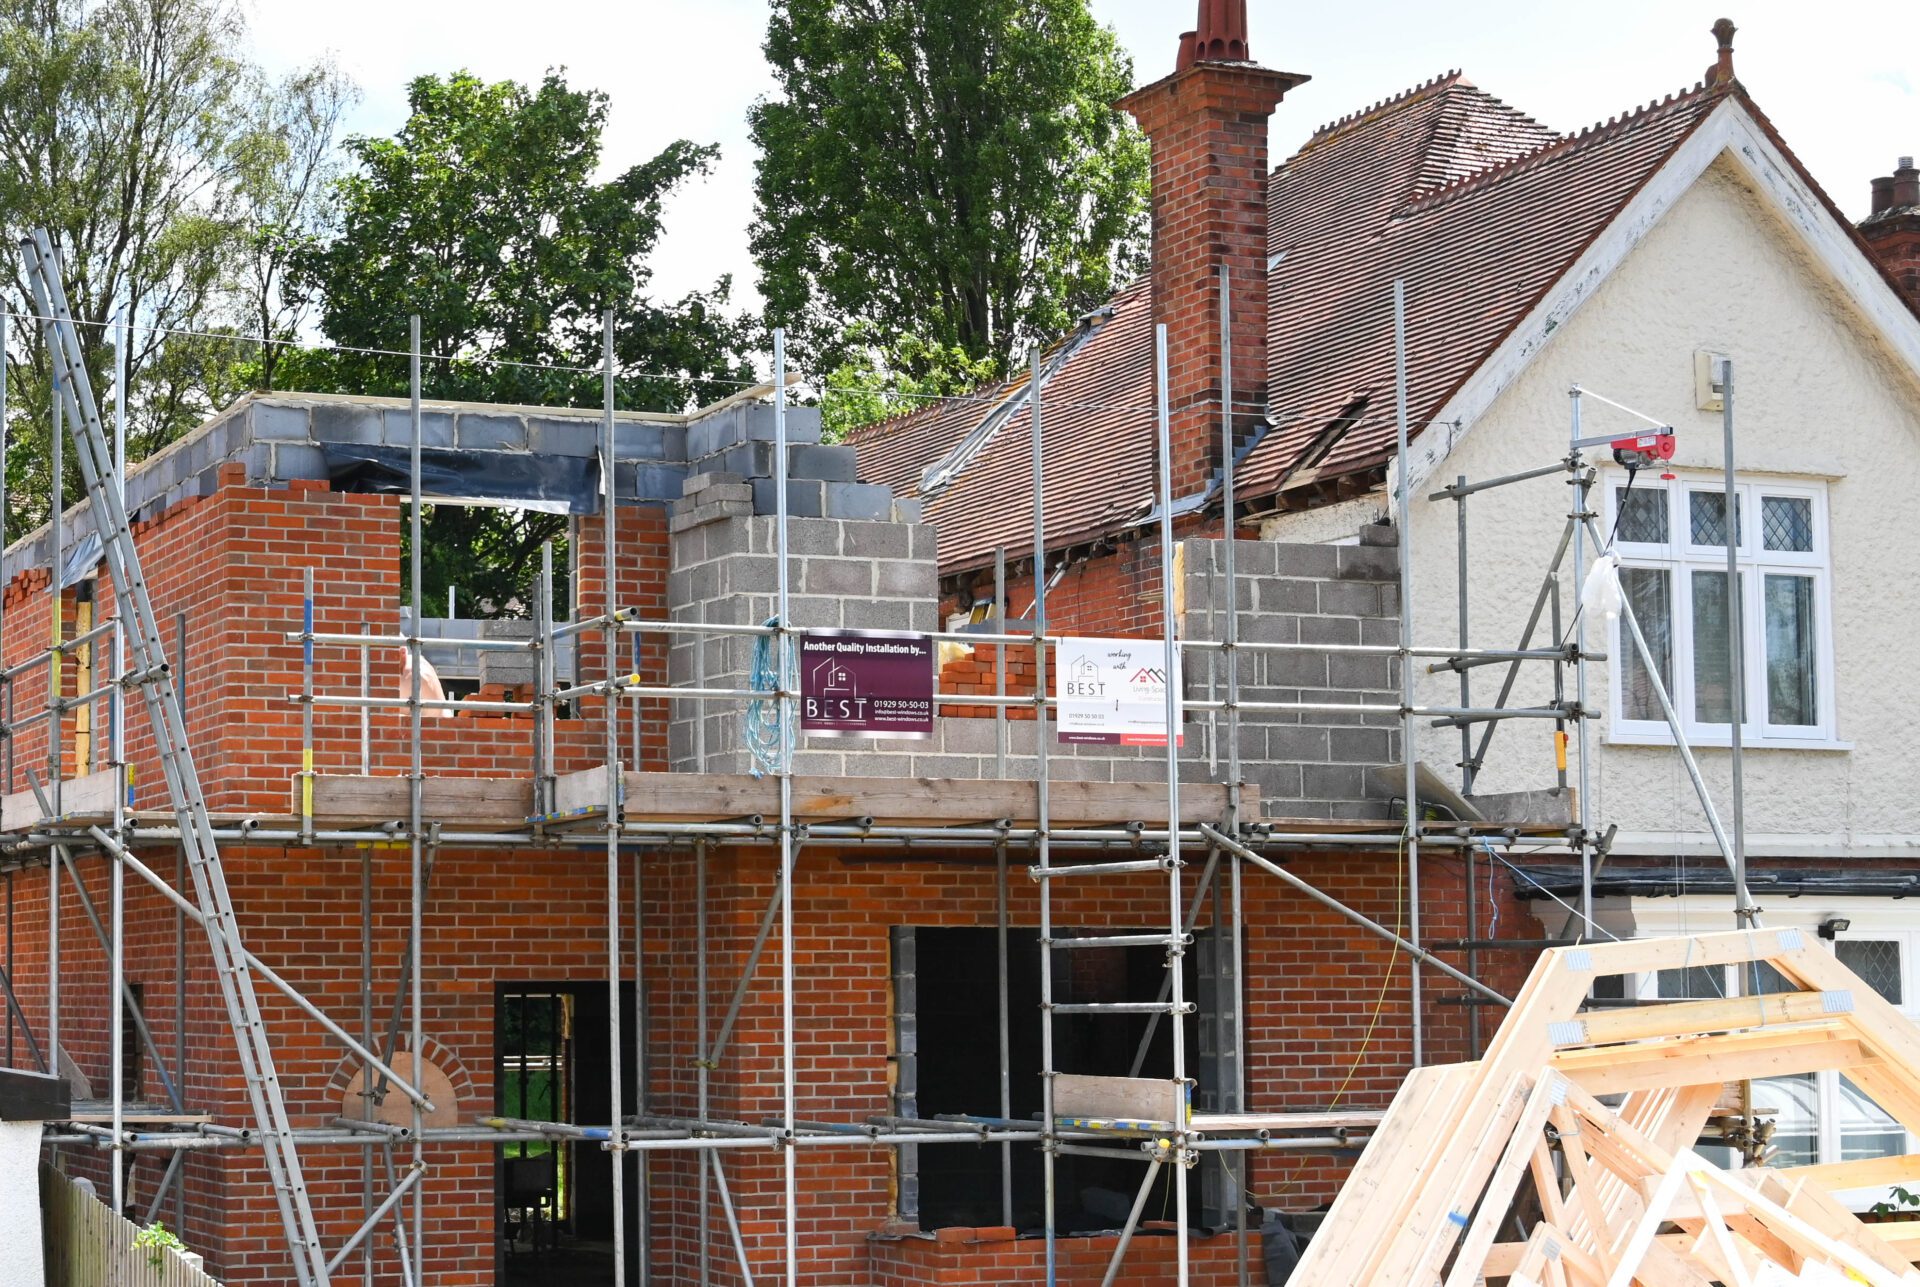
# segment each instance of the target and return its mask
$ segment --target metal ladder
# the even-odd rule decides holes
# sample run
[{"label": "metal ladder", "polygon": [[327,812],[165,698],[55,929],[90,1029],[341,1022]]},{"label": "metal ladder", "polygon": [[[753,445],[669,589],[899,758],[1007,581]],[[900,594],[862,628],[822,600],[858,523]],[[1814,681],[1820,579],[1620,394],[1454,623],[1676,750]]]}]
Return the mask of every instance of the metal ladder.
[{"label": "metal ladder", "polygon": [[[327,1287],[329,1275],[252,977],[241,947],[239,928],[189,744],[170,669],[122,500],[113,482],[113,458],[93,394],[51,240],[43,229],[20,243],[27,275],[44,330],[107,568],[129,624],[133,668],[117,682],[141,692],[180,834],[180,842],[206,924],[213,961],[232,1029],[300,1287]],[[57,574],[59,552],[52,557]]]}]

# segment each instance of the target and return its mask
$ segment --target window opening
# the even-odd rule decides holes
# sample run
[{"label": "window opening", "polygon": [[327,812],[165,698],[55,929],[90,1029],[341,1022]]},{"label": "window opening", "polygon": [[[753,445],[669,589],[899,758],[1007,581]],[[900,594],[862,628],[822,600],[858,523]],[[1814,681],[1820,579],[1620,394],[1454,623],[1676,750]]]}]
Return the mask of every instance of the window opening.
[{"label": "window opening", "polygon": [[[897,1099],[915,1115],[1000,1114],[996,929],[901,927],[893,935]],[[917,1217],[922,1229],[1001,1223],[1000,1150],[943,1147],[902,1150],[902,1214]],[[1056,1002],[1156,1001],[1166,973],[1164,951],[1155,947],[1052,952]],[[1024,1121],[1041,1113],[1039,934],[1032,928],[1009,931],[1011,1116]],[[1057,1227],[1064,1234],[1113,1231],[1123,1225],[1143,1175],[1141,1164],[1068,1155],[1056,1159]],[[1131,1013],[1059,1016],[1054,1025],[1056,1071],[1127,1076],[1146,1032],[1148,1016]],[[1012,1153],[1015,1227],[1037,1231],[1045,1220],[1042,1159],[1038,1148],[1019,1146]],[[1137,1076],[1171,1076],[1171,1028],[1163,1015]],[[1149,1219],[1171,1218],[1173,1168],[1166,1168],[1147,1204]],[[1184,1016],[1188,1050],[1199,1050],[1199,1014]],[[1055,930],[1060,937],[1122,930]],[[1197,991],[1191,970],[1187,980],[1189,1000]]]}]

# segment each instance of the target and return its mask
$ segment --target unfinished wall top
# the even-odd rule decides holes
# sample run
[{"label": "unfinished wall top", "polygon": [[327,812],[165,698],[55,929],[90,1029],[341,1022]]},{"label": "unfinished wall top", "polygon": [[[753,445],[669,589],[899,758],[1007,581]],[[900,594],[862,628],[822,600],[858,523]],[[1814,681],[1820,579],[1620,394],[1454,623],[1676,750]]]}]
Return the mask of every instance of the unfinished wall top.
[{"label": "unfinished wall top", "polygon": [[[407,399],[320,394],[248,394],[183,438],[128,470],[127,509],[135,520],[149,520],[183,499],[212,494],[220,465],[239,461],[253,485],[324,479],[337,491],[408,493],[412,419]],[[428,400],[421,417],[423,490],[426,497],[563,507],[574,513],[598,512],[602,490],[599,457],[603,413],[598,410]],[[615,494],[622,503],[664,503],[679,500],[687,477],[726,473],[754,483],[755,511],[773,513],[773,386],[763,384],[693,413],[615,412],[614,422]],[[872,507],[881,488],[859,482],[853,449],[822,444],[819,409],[789,405],[786,414],[792,513],[819,516],[848,488],[862,488],[857,498]],[[99,558],[85,501],[66,510],[62,548],[63,584],[86,577]],[[45,525],[7,548],[1,576],[8,580],[23,571],[50,563]]]}]

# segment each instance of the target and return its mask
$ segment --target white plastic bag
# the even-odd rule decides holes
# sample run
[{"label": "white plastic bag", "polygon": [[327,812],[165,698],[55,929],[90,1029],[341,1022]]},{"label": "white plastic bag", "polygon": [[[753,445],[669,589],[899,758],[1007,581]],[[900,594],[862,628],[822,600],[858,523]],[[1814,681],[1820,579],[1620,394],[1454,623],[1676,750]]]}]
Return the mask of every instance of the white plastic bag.
[{"label": "white plastic bag", "polygon": [[1609,624],[1619,616],[1622,599],[1622,592],[1618,574],[1619,559],[1616,555],[1609,553],[1598,558],[1587,574],[1581,592],[1581,609],[1588,614],[1602,616]]}]

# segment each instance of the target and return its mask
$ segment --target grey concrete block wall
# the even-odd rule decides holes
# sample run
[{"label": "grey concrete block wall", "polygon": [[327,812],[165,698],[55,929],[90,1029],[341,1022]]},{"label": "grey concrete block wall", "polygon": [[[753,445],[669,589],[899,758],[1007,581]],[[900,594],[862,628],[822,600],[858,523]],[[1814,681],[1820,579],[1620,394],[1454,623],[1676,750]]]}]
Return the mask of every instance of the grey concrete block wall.
[{"label": "grey concrete block wall", "polygon": [[[931,531],[910,524],[792,516],[788,524],[790,614],[796,625],[823,628],[931,631],[937,628],[938,577]],[[777,612],[776,531],[773,517],[721,510],[726,503],[706,501],[706,493],[737,485],[723,480],[703,487],[676,506],[668,586],[669,614],[674,621],[757,627]],[[675,770],[739,773],[753,768],[742,734],[745,698],[673,701],[669,727],[669,757]],[[750,688],[757,650],[771,657],[771,646],[751,635],[675,634],[667,655],[670,685],[732,689]],[[900,742],[849,744],[812,738],[796,754],[799,772],[870,775],[909,772],[924,743],[907,753]]]},{"label": "grey concrete block wall", "polygon": [[[794,620],[801,625],[924,630],[934,628],[936,582],[933,533],[919,524],[794,519],[789,530]],[[1392,550],[1364,549],[1366,557],[1345,562],[1349,547],[1294,547],[1242,541],[1235,549],[1241,639],[1314,644],[1396,643],[1399,626],[1385,594],[1398,574]],[[1238,727],[1242,779],[1257,785],[1268,817],[1343,819],[1387,817],[1387,802],[1368,796],[1366,769],[1398,756],[1398,716],[1358,711],[1347,713],[1243,712]],[[931,740],[803,739],[796,751],[796,772],[827,775],[1029,779],[1036,773],[1034,721],[942,717]],[[668,597],[676,619],[756,625],[771,615],[772,521],[741,516],[706,523],[676,534]],[[1324,651],[1266,652],[1251,649],[1240,656],[1241,700],[1398,707],[1397,673],[1392,659]],[[682,771],[743,772],[751,766],[740,736],[743,701],[677,702],[668,744],[673,767]],[[1062,780],[1162,781],[1166,773],[1164,748],[1049,744],[1049,773]],[[681,636],[670,651],[671,684],[746,688],[754,656],[752,639]],[[1187,542],[1184,632],[1189,639],[1224,639],[1226,598],[1220,542]],[[1183,782],[1224,780],[1230,723],[1222,712],[1191,714],[1177,758]],[[1182,680],[1190,700],[1222,696],[1226,675],[1220,655],[1193,652]],[[1282,594],[1265,593],[1273,582],[1293,587]]]}]

